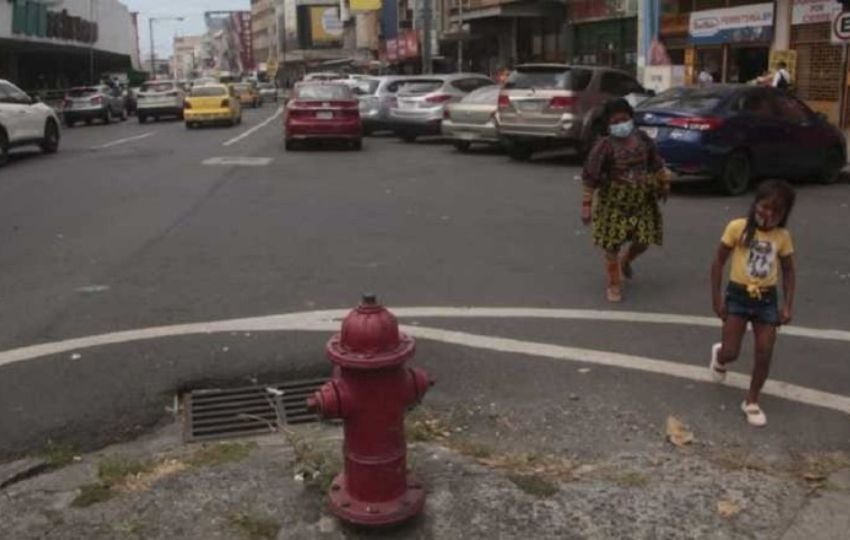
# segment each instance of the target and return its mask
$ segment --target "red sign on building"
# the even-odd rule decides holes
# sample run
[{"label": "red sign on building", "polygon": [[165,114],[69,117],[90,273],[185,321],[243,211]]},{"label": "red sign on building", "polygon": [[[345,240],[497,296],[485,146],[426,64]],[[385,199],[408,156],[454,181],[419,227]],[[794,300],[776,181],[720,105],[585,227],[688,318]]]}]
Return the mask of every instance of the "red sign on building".
[{"label": "red sign on building", "polygon": [[250,11],[240,11],[232,14],[232,20],[237,32],[239,41],[240,55],[243,70],[253,70],[255,67],[255,61],[253,55],[252,16]]}]

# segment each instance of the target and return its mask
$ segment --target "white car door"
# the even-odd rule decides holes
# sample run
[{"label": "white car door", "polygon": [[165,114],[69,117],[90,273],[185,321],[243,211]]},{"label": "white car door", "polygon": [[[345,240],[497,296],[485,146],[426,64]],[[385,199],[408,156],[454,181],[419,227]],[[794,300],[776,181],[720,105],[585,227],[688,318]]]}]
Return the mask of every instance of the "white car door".
[{"label": "white car door", "polygon": [[[29,114],[29,98],[13,85],[4,81],[0,81],[0,121],[7,130],[9,141],[13,143],[33,137],[32,132],[32,120]],[[27,103],[23,103],[23,98],[27,98]]]}]

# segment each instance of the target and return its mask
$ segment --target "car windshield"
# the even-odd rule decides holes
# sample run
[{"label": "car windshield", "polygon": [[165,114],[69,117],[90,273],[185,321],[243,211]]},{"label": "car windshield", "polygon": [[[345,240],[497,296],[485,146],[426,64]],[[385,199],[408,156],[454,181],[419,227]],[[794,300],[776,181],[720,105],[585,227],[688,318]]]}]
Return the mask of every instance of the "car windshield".
[{"label": "car windshield", "polygon": [[224,96],[228,94],[225,88],[217,86],[200,86],[192,89],[191,95],[195,97],[205,97]]},{"label": "car windshield", "polygon": [[236,91],[244,92],[250,90],[250,85],[246,84],[237,84],[233,86]]},{"label": "car windshield", "polygon": [[471,104],[497,104],[500,91],[500,87],[496,85],[486,86],[478,89],[470,93],[461,100],[462,103]]},{"label": "car windshield", "polygon": [[376,80],[360,80],[353,85],[354,92],[360,95],[374,95],[377,91],[380,81]]},{"label": "car windshield", "polygon": [[560,89],[576,91],[584,90],[589,84],[591,77],[591,71],[581,69],[554,67],[529,67],[518,69],[511,74],[505,84],[506,89]]},{"label": "car windshield", "polygon": [[313,85],[307,85],[299,87],[296,92],[297,99],[318,100],[344,100],[351,99],[351,92],[348,87],[336,84],[334,85],[326,85],[317,84]]},{"label": "car windshield", "polygon": [[432,93],[443,86],[443,80],[418,80],[416,81],[410,81],[402,85],[399,89],[399,93],[411,95]]},{"label": "car windshield", "polygon": [[140,90],[142,92],[165,92],[173,90],[176,86],[172,83],[161,83],[147,83],[143,84]]},{"label": "car windshield", "polygon": [[97,93],[100,91],[96,88],[92,87],[87,87],[85,88],[73,88],[68,91],[68,96],[72,98],[83,97],[89,96]]},{"label": "car windshield", "polygon": [[703,88],[683,88],[679,87],[666,91],[641,103],[639,109],[663,110],[697,112],[714,110],[728,97],[729,93],[721,89]]}]

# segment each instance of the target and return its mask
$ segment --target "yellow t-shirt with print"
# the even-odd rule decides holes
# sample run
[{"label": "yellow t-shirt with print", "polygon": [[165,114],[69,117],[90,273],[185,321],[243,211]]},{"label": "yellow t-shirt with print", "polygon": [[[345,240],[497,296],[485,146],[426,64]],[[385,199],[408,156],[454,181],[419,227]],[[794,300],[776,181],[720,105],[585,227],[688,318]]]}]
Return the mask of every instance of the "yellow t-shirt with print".
[{"label": "yellow t-shirt with print", "polygon": [[741,238],[747,221],[744,217],[729,222],[720,241],[726,246],[733,250],[731,257],[730,280],[744,286],[751,285],[762,287],[769,287],[777,285],[779,272],[779,257],[786,257],[794,253],[794,248],[790,233],[787,229],[777,227],[768,231],[756,229],[751,247],[742,244]]}]

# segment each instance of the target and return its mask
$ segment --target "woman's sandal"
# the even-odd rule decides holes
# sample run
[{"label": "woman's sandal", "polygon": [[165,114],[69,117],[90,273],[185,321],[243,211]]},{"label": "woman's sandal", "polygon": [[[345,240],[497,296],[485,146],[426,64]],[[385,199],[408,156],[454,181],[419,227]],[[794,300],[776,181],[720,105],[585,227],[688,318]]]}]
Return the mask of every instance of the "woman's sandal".
[{"label": "woman's sandal", "polygon": [[719,352],[722,347],[722,343],[715,343],[711,349],[710,365],[709,366],[712,380],[715,382],[721,383],[725,381],[727,370],[719,363],[718,358]]}]

